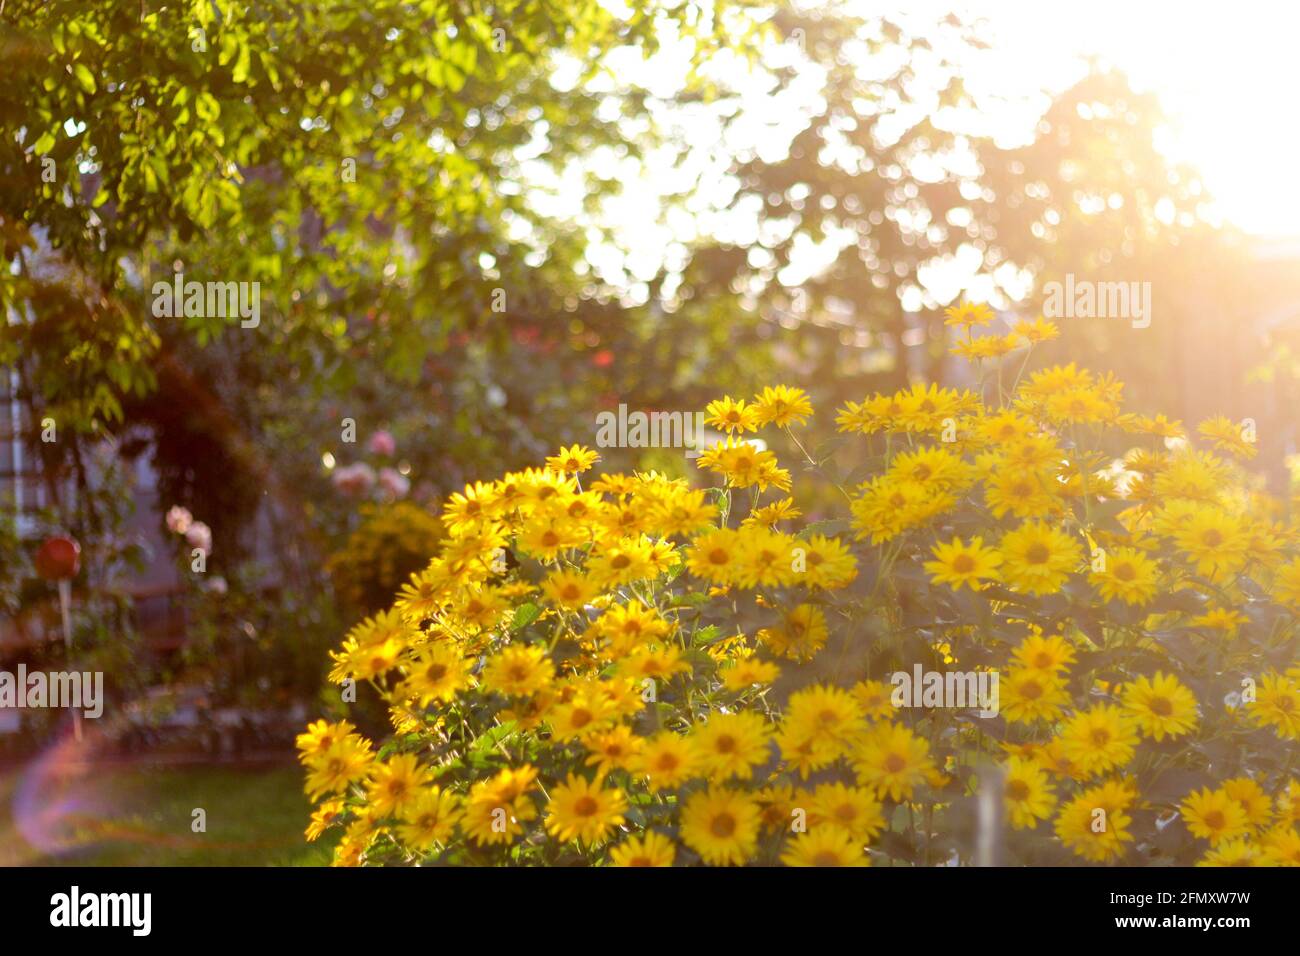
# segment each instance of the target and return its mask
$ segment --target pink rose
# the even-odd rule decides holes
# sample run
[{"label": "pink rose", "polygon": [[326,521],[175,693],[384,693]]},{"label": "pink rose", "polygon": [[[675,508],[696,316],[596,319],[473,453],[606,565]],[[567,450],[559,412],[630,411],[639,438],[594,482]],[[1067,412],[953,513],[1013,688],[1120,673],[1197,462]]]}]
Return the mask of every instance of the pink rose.
[{"label": "pink rose", "polygon": [[394,455],[396,450],[396,442],[391,433],[385,430],[381,430],[374,433],[369,440],[368,447],[370,452],[381,457],[390,457]]},{"label": "pink rose", "polygon": [[166,526],[172,532],[178,534],[185,534],[193,522],[192,514],[185,508],[177,505],[171,507],[166,515]]},{"label": "pink rose", "polygon": [[184,533],[187,542],[194,548],[198,548],[207,553],[211,553],[212,539],[210,528],[205,523],[194,521]]},{"label": "pink rose", "polygon": [[378,482],[381,488],[394,498],[402,498],[410,491],[410,481],[394,469],[386,467],[381,469],[378,475]]},{"label": "pink rose", "polygon": [[349,497],[356,497],[367,493],[374,485],[376,481],[375,471],[368,465],[364,463],[356,463],[338,468],[333,472],[332,481],[336,489],[341,493]]}]

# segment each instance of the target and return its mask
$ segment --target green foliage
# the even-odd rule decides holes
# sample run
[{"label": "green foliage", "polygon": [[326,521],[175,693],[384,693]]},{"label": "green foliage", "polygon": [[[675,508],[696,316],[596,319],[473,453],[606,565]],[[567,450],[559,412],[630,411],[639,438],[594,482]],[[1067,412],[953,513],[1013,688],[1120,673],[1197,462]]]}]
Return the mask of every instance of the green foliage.
[{"label": "green foliage", "polygon": [[[543,67],[561,50],[593,63],[616,46],[654,46],[656,10],[642,10],[621,21],[593,0],[565,4],[520,0],[486,9],[462,2],[278,3],[194,3],[186,10],[151,10],[134,3],[20,2],[0,10],[8,82],[0,100],[0,217],[6,260],[25,250],[53,248],[61,264],[85,275],[87,314],[68,326],[77,333],[95,324],[112,344],[129,343],[139,351],[117,358],[98,347],[92,367],[120,392],[142,384],[111,364],[120,359],[140,368],[158,343],[142,299],[144,290],[179,263],[193,276],[205,265],[220,277],[259,282],[289,332],[300,322],[333,337],[336,315],[368,311],[372,321],[387,325],[386,312],[420,317],[420,333],[394,319],[390,372],[410,374],[454,324],[439,316],[452,301],[486,314],[486,291],[468,284],[476,261],[502,236],[503,215],[525,208],[499,185],[515,171],[511,151],[543,135],[555,163],[616,136],[613,123],[596,119],[592,98],[559,92],[545,83]],[[0,303],[30,301],[34,277],[0,274]],[[211,341],[228,319],[182,320],[199,342]],[[28,342],[66,360],[80,352],[75,342]],[[87,423],[116,417],[109,397],[87,408]],[[335,310],[303,312],[306,304],[329,288]],[[386,241],[400,230],[402,254]]]},{"label": "green foliage", "polygon": [[30,572],[30,563],[19,539],[13,521],[0,511],[0,611],[7,615],[16,614],[19,606],[19,592],[22,581]]}]

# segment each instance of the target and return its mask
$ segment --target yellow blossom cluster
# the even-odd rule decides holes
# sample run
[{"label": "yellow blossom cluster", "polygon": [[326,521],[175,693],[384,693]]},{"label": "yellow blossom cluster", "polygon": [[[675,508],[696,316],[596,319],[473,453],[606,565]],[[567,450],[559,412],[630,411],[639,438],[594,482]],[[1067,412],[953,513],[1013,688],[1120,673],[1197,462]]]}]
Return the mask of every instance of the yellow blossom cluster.
[{"label": "yellow blossom cluster", "polygon": [[[320,802],[307,836],[339,830],[338,864],[867,865],[870,861],[922,865],[974,859],[973,806],[992,787],[1005,812],[1000,845],[1008,861],[1300,865],[1300,652],[1300,525],[1243,470],[1256,436],[1219,417],[1200,425],[1198,448],[1177,422],[1125,412],[1120,382],[1067,364],[994,383],[990,364],[1009,351],[972,351],[970,330],[994,321],[986,307],[964,304],[949,311],[948,325],[967,334],[954,348],[985,372],[978,391],[919,386],[846,404],[834,419],[864,480],[846,487],[799,439],[814,411],[802,389],[773,385],[748,400],[725,397],[708,405],[708,421],[727,436],[702,454],[692,480],[651,473],[593,475],[598,453],[574,445],[533,468],[451,494],[441,514],[448,538],[387,609],[355,626],[334,654],[331,681],[360,685],[387,708],[393,733],[380,747],[347,720],[314,722],[298,740],[310,797]],[[900,695],[896,678],[914,667],[997,677],[994,713]],[[802,497],[774,448],[789,448],[832,489]],[[1053,339],[1057,330],[1042,319],[1015,326],[1016,348]],[[805,509],[822,519],[799,527]]]}]

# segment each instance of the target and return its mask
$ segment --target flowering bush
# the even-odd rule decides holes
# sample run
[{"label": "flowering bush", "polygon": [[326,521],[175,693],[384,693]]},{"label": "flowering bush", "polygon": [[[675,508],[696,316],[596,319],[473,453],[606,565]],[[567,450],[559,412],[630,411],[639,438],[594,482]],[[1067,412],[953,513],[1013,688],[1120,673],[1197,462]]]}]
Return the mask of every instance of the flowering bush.
[{"label": "flowering bush", "polygon": [[[1123,412],[1121,383],[1067,364],[1004,382],[1002,357],[1055,335],[1040,319],[1003,336],[970,334],[993,317],[979,305],[948,310],[962,352],[984,372],[980,392],[918,386],[843,407],[836,423],[860,453],[856,473],[836,481],[832,459],[808,454],[798,434],[813,413],[801,389],[769,386],[751,401],[724,398],[708,405],[709,423],[731,435],[697,460],[718,487],[703,489],[653,473],[588,475],[598,456],[573,446],[535,469],[472,485],[445,502],[446,542],[387,609],[354,628],[334,656],[333,681],[369,680],[389,704],[394,736],[377,749],[348,723],[315,722],[299,739],[310,796],[321,801],[307,836],[342,827],[337,863],[934,865],[975,862],[980,827],[993,827],[1002,863],[1300,864],[1300,781],[1292,776],[1300,718],[1296,609],[1300,607],[1300,527],[1237,463],[1254,455],[1253,436],[1221,418],[1203,424],[1195,445],[1176,421]],[[843,517],[799,527],[792,476],[766,444],[745,439],[755,431],[801,452],[807,469],[842,499]],[[949,674],[996,677],[993,707],[957,706],[942,692]],[[980,801],[1002,807],[1001,824],[976,823]],[[905,678],[939,672],[939,685],[905,690]]]},{"label": "flowering bush", "polygon": [[445,536],[441,523],[424,509],[410,502],[398,501],[384,504],[367,503],[361,507],[362,521],[349,535],[343,546],[329,558],[327,568],[336,592],[350,608],[373,611],[389,603],[394,589],[414,571],[424,567]]}]

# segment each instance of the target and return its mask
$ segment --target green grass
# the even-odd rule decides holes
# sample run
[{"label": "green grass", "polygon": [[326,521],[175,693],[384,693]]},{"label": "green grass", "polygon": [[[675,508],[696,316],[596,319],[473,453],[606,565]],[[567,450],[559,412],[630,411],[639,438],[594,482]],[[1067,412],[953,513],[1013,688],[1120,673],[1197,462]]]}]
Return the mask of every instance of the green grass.
[{"label": "green grass", "polygon": [[[32,847],[15,827],[15,795],[21,769],[0,769],[0,865],[161,866],[221,866],[244,865],[301,866],[325,865],[329,862],[333,840],[309,844],[302,835],[312,809],[302,792],[303,773],[296,766],[214,767],[158,767],[142,765],[92,769],[41,791],[40,805],[51,806],[62,797],[86,808],[76,821],[61,819],[58,832],[71,837],[76,846],[65,853],[43,853]],[[192,811],[197,807],[206,810],[206,833],[192,833]]]}]

